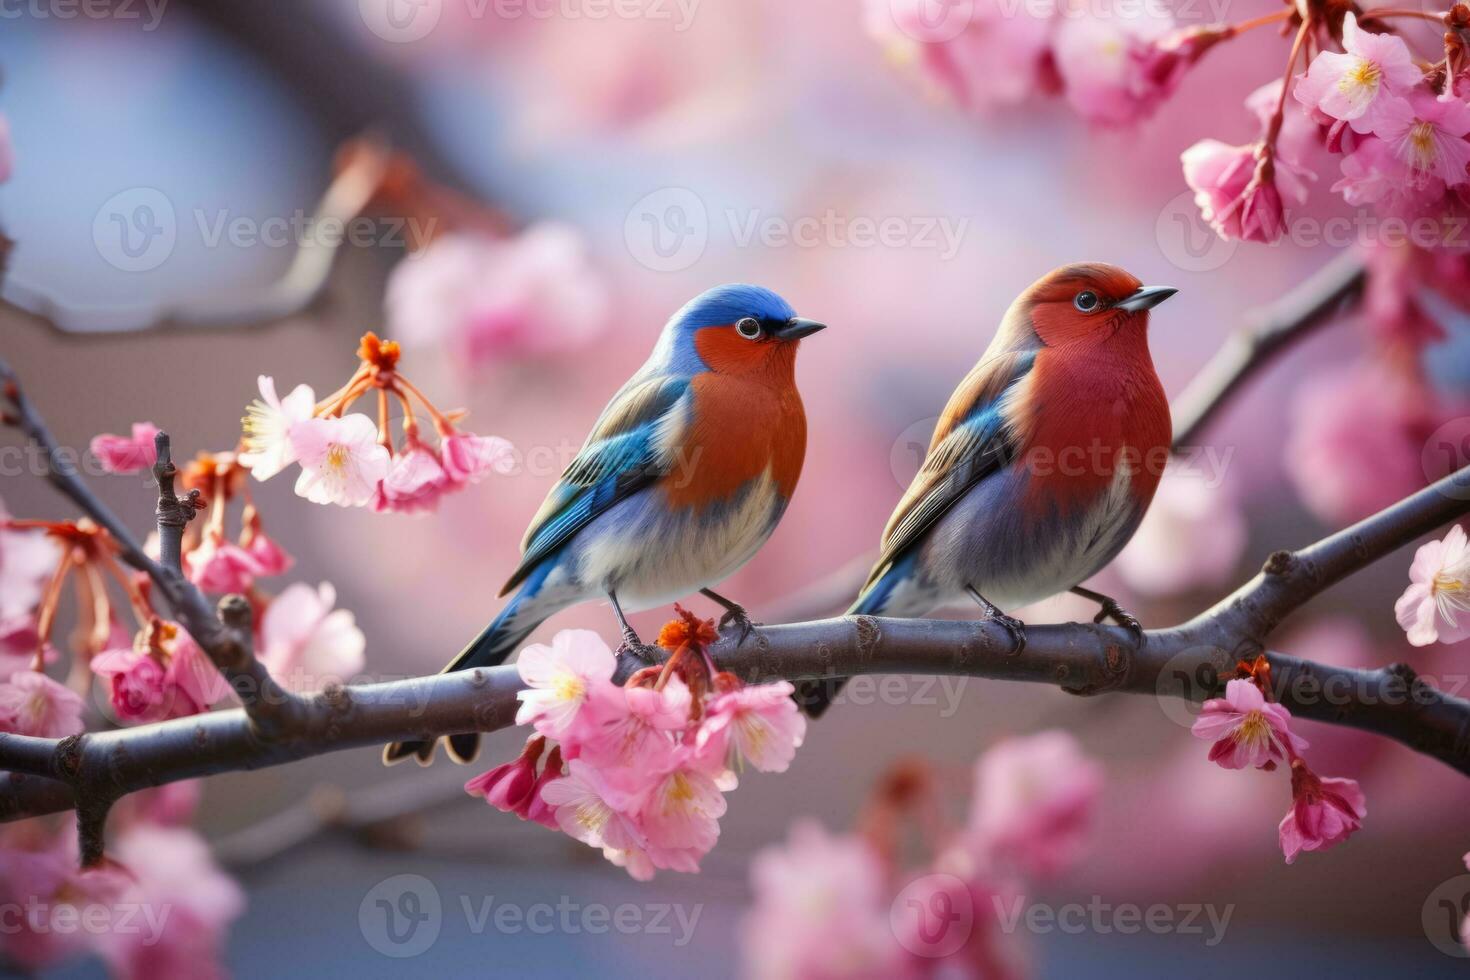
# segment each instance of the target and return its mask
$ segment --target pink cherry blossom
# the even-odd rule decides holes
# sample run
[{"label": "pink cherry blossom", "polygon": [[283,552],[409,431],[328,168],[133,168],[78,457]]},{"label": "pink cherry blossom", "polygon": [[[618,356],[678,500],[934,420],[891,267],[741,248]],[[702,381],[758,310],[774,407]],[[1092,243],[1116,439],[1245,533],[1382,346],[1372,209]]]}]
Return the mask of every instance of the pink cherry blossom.
[{"label": "pink cherry blossom", "polygon": [[[37,650],[42,646],[35,617],[28,615],[18,615],[7,619],[0,619],[0,680],[7,678],[15,672],[30,669],[34,666]],[[55,651],[50,644],[45,644],[45,658],[48,662],[54,659]]]},{"label": "pink cherry blossom", "polygon": [[238,884],[216,866],[206,842],[192,830],[144,825],[125,831],[109,849],[111,856],[128,872],[122,876],[125,886],[114,907],[168,909],[168,916],[159,920],[160,932],[145,929],[110,929],[100,937],[100,953],[114,975],[124,980],[167,977],[218,978],[226,976],[220,960],[227,927],[244,911],[245,897]]},{"label": "pink cherry blossom", "polygon": [[165,668],[151,654],[132,648],[120,648],[102,652],[91,660],[91,671],[108,685],[110,703],[119,720],[125,722],[140,722],[158,720],[168,715],[170,706],[165,688]]},{"label": "pink cherry blossom", "polygon": [[534,736],[528,740],[522,753],[513,761],[493,768],[487,772],[466,782],[464,790],[471,795],[483,798],[487,804],[503,811],[517,814],[523,819],[527,818],[530,805],[537,796],[538,784],[536,765],[546,745],[545,737]]},{"label": "pink cherry blossom", "polygon": [[588,737],[579,741],[580,757],[599,766],[639,766],[661,769],[673,764],[677,747],[668,735],[685,729],[689,722],[691,698],[687,684],[673,676],[663,690],[641,687],[596,686],[587,703],[587,723],[584,730]]},{"label": "pink cherry blossom", "polygon": [[282,575],[294,565],[294,559],[279,543],[257,528],[247,531],[242,543],[245,550],[260,568],[259,574],[263,576],[275,576]]},{"label": "pink cherry blossom", "polygon": [[719,820],[726,812],[727,804],[716,781],[696,766],[690,752],[687,757],[664,774],[652,787],[639,814],[640,824],[651,846],[662,849],[690,852],[689,856],[701,856],[714,846],[719,836]]},{"label": "pink cherry blossom", "polygon": [[579,759],[569,761],[566,775],[548,783],[541,789],[540,796],[547,805],[554,808],[558,826],[563,832],[593,847],[609,847],[615,850],[640,849],[646,845],[646,839],[631,814],[640,802],[637,797],[612,784],[603,773]]},{"label": "pink cherry blossom", "polygon": [[154,439],[159,430],[150,422],[133,423],[131,436],[104,434],[93,437],[90,446],[91,452],[108,472],[120,474],[132,473],[153,465],[156,460],[156,451]]},{"label": "pink cherry blossom", "polygon": [[229,696],[232,690],[190,636],[175,624],[165,624],[163,640],[158,650],[149,649],[146,635],[140,637],[133,647],[120,647],[104,651],[91,659],[91,671],[108,685],[110,703],[119,720],[127,722],[157,721],[197,714]]},{"label": "pink cherry blossom", "polygon": [[0,684],[0,729],[20,734],[60,739],[83,731],[83,702],[81,697],[67,687],[34,670],[14,672],[6,682]]},{"label": "pink cherry blossom", "polygon": [[970,847],[989,858],[1008,862],[1033,875],[1050,876],[1059,873],[1079,857],[1103,781],[1101,767],[1083,754],[1074,737],[1063,731],[1051,730],[1028,736],[1007,738],[988,750],[977,763],[974,795],[968,825]]},{"label": "pink cherry blossom", "polygon": [[452,487],[436,454],[422,445],[412,445],[394,458],[372,501],[372,509],[378,512],[427,513],[437,508],[440,497]]},{"label": "pink cherry blossom", "polygon": [[714,697],[709,703],[706,716],[699,730],[696,743],[701,755],[708,759],[728,759],[728,766],[738,771],[746,762],[759,771],[784,773],[805,736],[806,722],[791,697],[795,687],[788,682],[781,681],[772,684],[747,686]]},{"label": "pink cherry blossom", "polygon": [[[11,911],[5,929],[0,932],[0,947],[7,960],[34,969],[42,968],[70,957],[94,950],[107,939],[107,929],[128,886],[127,875],[111,867],[79,869],[73,833],[62,833],[51,839],[32,840],[19,847],[0,846],[0,901]],[[76,929],[76,924],[87,921],[100,925],[103,931]]]},{"label": "pink cherry blossom", "polygon": [[1456,524],[1443,539],[1426,543],[1417,550],[1409,572],[1411,583],[1395,604],[1395,615],[1400,626],[1406,631],[1409,642],[1415,646],[1426,646],[1436,642],[1455,643],[1470,637],[1470,581],[1470,544],[1463,528]]},{"label": "pink cherry blossom", "polygon": [[1385,108],[1399,96],[1405,95],[1424,78],[1404,40],[1396,35],[1367,32],[1360,29],[1352,12],[1344,16],[1342,34],[1343,54],[1326,49],[1313,57],[1309,70],[1298,77],[1292,93],[1299,102],[1334,119],[1346,121],[1360,134],[1373,131]]},{"label": "pink cherry blossom", "polygon": [[541,773],[537,778],[523,819],[540,824],[552,830],[559,830],[555,808],[546,802],[543,795],[544,789],[564,774],[563,756],[559,747],[553,747],[548,755]]},{"label": "pink cherry blossom", "polygon": [[[1299,204],[1305,201],[1309,183],[1316,180],[1317,161],[1322,155],[1320,151],[1322,141],[1320,125],[1303,112],[1284,111],[1274,145],[1274,162],[1277,172],[1276,177],[1285,198]],[[1281,94],[1284,82],[1278,78],[1259,87],[1246,97],[1244,105],[1257,120],[1262,138],[1271,131],[1278,107],[1282,104]]]},{"label": "pink cherry blossom", "polygon": [[189,579],[203,591],[211,593],[245,593],[250,590],[256,577],[266,573],[254,556],[236,544],[227,541],[214,532],[206,532],[198,545],[183,556],[184,569]]},{"label": "pink cherry blossom", "polygon": [[364,506],[374,498],[379,482],[387,477],[390,464],[389,450],[379,443],[378,429],[370,419],[360,414],[350,414],[340,418],[312,418],[292,424],[289,431],[291,450],[301,465],[301,473],[295,486],[296,493],[314,503],[347,506]]},{"label": "pink cherry blossom", "polygon": [[1185,150],[1181,157],[1186,182],[1195,193],[1195,201],[1203,217],[1220,237],[1273,243],[1284,233],[1284,204],[1272,170],[1262,167],[1264,150],[1258,145],[1231,146],[1214,139],[1204,139]]},{"label": "pink cherry blossom", "polygon": [[1300,759],[1292,763],[1293,805],[1279,825],[1279,839],[1287,864],[1293,863],[1301,852],[1325,849],[1344,841],[1361,827],[1362,818],[1367,814],[1365,796],[1355,779],[1318,777]]},{"label": "pink cherry blossom", "polygon": [[1443,202],[1446,188],[1444,182],[1435,176],[1415,173],[1404,159],[1385,141],[1373,136],[1360,138],[1355,149],[1343,157],[1341,164],[1341,178],[1332,185],[1332,190],[1341,194],[1347,203],[1355,206],[1372,205],[1379,214],[1409,219],[1433,215]]},{"label": "pink cherry blossom", "polygon": [[585,704],[595,691],[612,685],[611,679],[616,665],[616,658],[599,635],[589,630],[563,630],[554,637],[551,646],[536,644],[522,650],[517,662],[518,673],[529,689],[517,693],[521,704],[515,724],[533,724],[541,734],[556,738],[563,737],[571,728]]},{"label": "pink cherry blossom", "polygon": [[1282,705],[1268,701],[1254,682],[1247,679],[1233,679],[1226,684],[1226,697],[1207,700],[1192,727],[1192,733],[1199,738],[1213,741],[1208,758],[1226,769],[1256,768],[1273,769],[1277,764],[1294,758],[1306,749],[1308,743],[1290,731],[1290,714]]},{"label": "pink cherry blossom", "polygon": [[1056,66],[1065,85],[1066,98],[1085,119],[1106,124],[1129,124],[1148,116],[1172,91],[1187,64],[1180,56],[1161,60],[1155,45],[1174,32],[1170,15],[1156,8],[1141,9],[1137,16],[1112,16],[1082,15],[1062,17],[1053,42]]},{"label": "pink cherry blossom", "polygon": [[793,826],[786,845],[765,848],[752,859],[749,872],[754,901],[739,930],[746,977],[811,977],[898,978],[910,975],[905,956],[890,925],[891,896],[887,892],[887,868],[871,847],[859,837],[830,835],[813,821],[800,821]]},{"label": "pink cherry blossom", "polygon": [[[11,530],[0,526],[0,620],[10,620],[30,614],[40,601],[45,584],[55,570],[60,557],[58,546],[42,532],[35,530]],[[0,502],[0,524],[10,518]]]},{"label": "pink cherry blossom", "polygon": [[507,239],[453,232],[440,236],[418,254],[396,265],[390,278],[385,299],[390,331],[407,347],[440,346],[458,362],[473,367],[501,359],[552,354],[580,348],[604,330],[609,318],[608,289],[590,262],[582,235],[568,226],[543,222]]},{"label": "pink cherry blossom", "polygon": [[1457,101],[1441,101],[1427,91],[1415,91],[1405,99],[1396,99],[1385,104],[1375,120],[1373,131],[1409,169],[1416,182],[1435,176],[1449,188],[1469,182],[1470,144],[1465,138],[1470,131],[1470,105]]},{"label": "pink cherry blossom", "polygon": [[299,385],[283,399],[278,397],[273,377],[262,375],[257,379],[261,398],[249,405],[244,421],[244,451],[238,457],[240,464],[250,470],[257,480],[264,481],[280,472],[297,459],[297,451],[290,438],[292,426],[311,418],[316,400],[313,390],[305,384]]},{"label": "pink cherry blossom", "polygon": [[1175,594],[1224,584],[1233,575],[1247,543],[1248,527],[1233,494],[1223,487],[1212,487],[1205,473],[1172,466],[1167,468],[1143,521],[1128,544],[1119,555],[1115,566],[1126,583],[1141,594],[1154,596]]},{"label": "pink cherry blossom", "polygon": [[943,6],[922,0],[868,0],[866,22],[870,35],[883,44],[894,62],[917,64],[924,76],[963,108],[980,109],[1018,103],[1039,92],[1060,87],[1049,46],[1055,18],[1055,4],[1045,1],[1021,4],[1021,10],[1000,0],[975,0],[974,4]]},{"label": "pink cherry blossom", "polygon": [[514,451],[510,442],[502,438],[457,431],[444,437],[440,446],[441,462],[446,478],[456,484],[476,483],[492,472],[504,475],[512,471],[515,465]]},{"label": "pink cherry blossom", "polygon": [[366,639],[350,610],[334,609],[337,594],[332,584],[323,581],[315,589],[299,581],[287,587],[269,603],[260,623],[259,655],[262,662],[278,680],[294,691],[317,691],[333,683],[344,683],[363,670]]}]

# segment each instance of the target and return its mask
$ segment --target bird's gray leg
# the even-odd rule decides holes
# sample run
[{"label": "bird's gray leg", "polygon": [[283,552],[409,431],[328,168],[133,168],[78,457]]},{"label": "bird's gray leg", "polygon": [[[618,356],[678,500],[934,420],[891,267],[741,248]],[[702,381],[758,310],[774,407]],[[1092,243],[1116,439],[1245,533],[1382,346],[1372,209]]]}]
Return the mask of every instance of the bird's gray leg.
[{"label": "bird's gray leg", "polygon": [[1101,609],[1094,619],[1094,623],[1101,623],[1105,619],[1110,619],[1133,634],[1140,646],[1144,641],[1144,630],[1138,619],[1123,609],[1116,600],[1104,594],[1078,586],[1070,589],[1072,593],[1098,603]]},{"label": "bird's gray leg", "polygon": [[701,588],[699,593],[722,607],[727,611],[721,616],[718,625],[722,633],[726,626],[733,622],[739,627],[740,631],[737,647],[743,643],[757,624],[752,621],[742,605],[724,597],[711,589]]},{"label": "bird's gray leg", "polygon": [[620,651],[631,653],[648,664],[656,663],[660,660],[658,647],[644,643],[628,621],[619,603],[614,590],[609,590],[607,596],[620,626],[623,639]]},{"label": "bird's gray leg", "polygon": [[1019,620],[1006,614],[983,596],[972,586],[966,585],[965,590],[980,606],[984,612],[987,620],[993,621],[1007,630],[1014,642],[1014,652],[1019,653],[1024,649],[1026,644],[1025,625]]}]

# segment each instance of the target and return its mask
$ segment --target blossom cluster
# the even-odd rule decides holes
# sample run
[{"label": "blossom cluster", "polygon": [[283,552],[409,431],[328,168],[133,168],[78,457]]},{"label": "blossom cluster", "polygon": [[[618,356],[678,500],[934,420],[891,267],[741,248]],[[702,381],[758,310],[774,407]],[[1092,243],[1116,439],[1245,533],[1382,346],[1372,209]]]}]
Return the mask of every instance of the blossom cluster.
[{"label": "blossom cluster", "polygon": [[1364,794],[1355,779],[1317,776],[1300,756],[1309,744],[1290,730],[1291,715],[1283,705],[1269,701],[1270,668],[1263,655],[1252,663],[1238,665],[1244,676],[1227,681],[1225,697],[1207,700],[1192,729],[1194,736],[1213,742],[1208,759],[1227,769],[1255,768],[1269,771],[1287,763],[1291,774],[1292,805],[1278,826],[1279,842],[1288,865],[1304,851],[1323,850],[1344,841],[1359,829],[1367,808]]},{"label": "blossom cluster", "polygon": [[[268,480],[294,463],[301,467],[294,491],[311,502],[355,507],[368,506],[379,512],[422,513],[434,510],[444,495],[465,488],[493,472],[506,473],[512,464],[510,445],[503,439],[462,431],[455,422],[459,413],[443,413],[397,368],[401,350],[396,342],[384,342],[370,332],[361,339],[358,369],[345,385],[319,402],[310,386],[299,385],[283,398],[278,395],[273,377],[259,378],[260,398],[248,408],[240,463],[259,480]],[[371,391],[377,391],[378,421],[360,413],[345,414],[356,400]],[[403,411],[401,446],[395,443],[389,430],[390,401],[395,399]],[[438,443],[424,438],[416,414],[421,408],[432,420]]]},{"label": "blossom cluster", "polygon": [[227,927],[245,909],[241,888],[212,861],[207,843],[187,826],[194,814],[198,796],[197,784],[184,782],[143,791],[125,798],[112,810],[109,858],[92,867],[80,868],[74,816],[37,818],[0,827],[0,902],[8,911],[5,930],[0,930],[0,958],[28,975],[74,957],[92,955],[101,959],[112,976],[125,980],[144,977],[217,977],[225,975],[219,960]]},{"label": "blossom cluster", "polygon": [[[911,978],[950,976],[1020,976],[1019,950],[1006,943],[999,910],[1023,898],[1027,884],[1065,873],[1085,855],[1087,831],[1102,790],[1102,771],[1066,732],[1048,731],[1004,740],[983,754],[976,765],[967,822],[959,829],[946,826],[935,777],[922,762],[902,762],[879,785],[856,834],[832,835],[810,819],[793,825],[788,845],[766,848],[753,859],[750,875],[755,900],[742,925],[743,974],[752,977],[849,976]],[[905,823],[916,824],[927,853],[917,865],[902,861]]]},{"label": "blossom cluster", "polygon": [[727,805],[724,794],[736,788],[739,774],[746,766],[762,772],[785,772],[804,736],[805,722],[796,707],[788,681],[751,687],[715,667],[704,649],[717,638],[713,625],[679,609],[680,618],[666,625],[658,642],[671,653],[666,664],[638,671],[622,687],[613,682],[617,659],[604,642],[591,631],[570,630],[559,633],[550,646],[532,645],[521,651],[517,668],[527,688],[518,695],[521,705],[516,722],[536,729],[519,757],[467,782],[465,790],[499,809],[561,831],[593,847],[641,881],[651,878],[658,869],[697,872],[700,859],[715,846]]},{"label": "blossom cluster", "polygon": [[917,64],[925,78],[963,107],[980,109],[1018,103],[1036,94],[1060,94],[1087,120],[1104,125],[1126,125],[1147,117],[1174,92],[1187,71],[1206,51],[1239,31],[1231,26],[1179,27],[1169,13],[1158,4],[1120,5],[1106,11],[1070,5],[1064,0],[1027,0],[1017,3],[989,0],[937,10],[928,0],[868,0],[867,28],[897,62]]}]

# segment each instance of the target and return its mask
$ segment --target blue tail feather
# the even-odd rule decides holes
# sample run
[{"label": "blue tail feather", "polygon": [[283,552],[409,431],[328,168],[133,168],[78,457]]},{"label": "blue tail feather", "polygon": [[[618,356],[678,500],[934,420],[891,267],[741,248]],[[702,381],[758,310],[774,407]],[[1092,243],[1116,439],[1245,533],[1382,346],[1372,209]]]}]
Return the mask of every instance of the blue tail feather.
[{"label": "blue tail feather", "polygon": [[[553,563],[549,562],[536,571],[494,620],[443,669],[443,673],[498,665],[504,663],[545,619],[547,613],[526,614],[525,606],[536,597]],[[432,760],[437,738],[394,743],[386,747],[383,754],[384,764],[393,764],[414,755],[425,766]],[[471,762],[478,752],[479,732],[452,734],[447,739],[448,752],[453,759],[460,762]]]}]

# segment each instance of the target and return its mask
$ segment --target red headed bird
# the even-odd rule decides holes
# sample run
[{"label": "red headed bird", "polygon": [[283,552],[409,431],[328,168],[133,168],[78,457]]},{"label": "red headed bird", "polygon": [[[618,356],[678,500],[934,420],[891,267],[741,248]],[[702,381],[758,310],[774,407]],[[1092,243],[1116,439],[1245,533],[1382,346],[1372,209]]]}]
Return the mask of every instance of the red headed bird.
[{"label": "red headed bird", "polygon": [[[1097,262],[1060,267],[1032,284],[1011,305],[983,358],[957,387],[935,429],[924,464],[888,521],[878,560],[850,614],[916,617],[968,596],[1011,632],[1019,649],[1025,643],[1024,625],[1001,611],[1069,590],[1101,604],[1096,623],[1107,617],[1141,635],[1141,626],[1114,599],[1080,586],[1116,556],[1136,530],[1156,490],[1171,443],[1170,410],[1146,343],[1150,310],[1177,292],[1171,287],[1147,287],[1123,269]],[[823,712],[842,683],[805,683],[799,697],[813,717]]]}]

